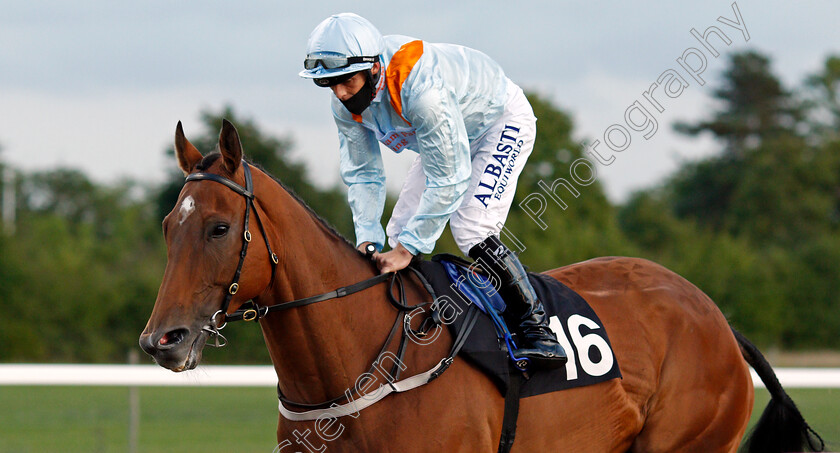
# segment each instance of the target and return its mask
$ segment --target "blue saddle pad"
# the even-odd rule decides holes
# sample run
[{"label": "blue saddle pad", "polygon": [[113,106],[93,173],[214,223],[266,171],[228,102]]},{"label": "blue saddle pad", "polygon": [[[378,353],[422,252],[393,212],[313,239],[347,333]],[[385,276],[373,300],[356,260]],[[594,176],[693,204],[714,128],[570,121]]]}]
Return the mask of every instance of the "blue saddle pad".
[{"label": "blue saddle pad", "polygon": [[[550,320],[550,326],[569,357],[568,363],[559,369],[533,372],[521,388],[521,398],[549,392],[590,385],[621,377],[619,366],[605,329],[596,313],[582,297],[555,279],[545,275],[529,273],[529,278]],[[419,262],[414,265],[431,284],[437,301],[445,301],[448,325],[454,337],[462,326],[467,310],[474,304],[483,310],[459,355],[477,366],[492,378],[504,395],[507,388],[511,373],[516,371],[508,354],[508,346],[487,311],[492,310],[499,312],[504,311],[504,303],[485,278],[471,278],[466,283],[464,277],[470,263],[453,255],[437,255],[430,261]]]}]

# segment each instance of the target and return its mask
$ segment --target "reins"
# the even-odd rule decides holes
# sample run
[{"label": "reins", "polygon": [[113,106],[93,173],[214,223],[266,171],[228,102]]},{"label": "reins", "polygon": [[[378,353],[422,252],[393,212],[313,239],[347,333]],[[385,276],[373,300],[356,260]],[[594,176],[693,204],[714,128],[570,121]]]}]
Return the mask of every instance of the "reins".
[{"label": "reins", "polygon": [[296,300],[269,306],[258,306],[253,302],[251,308],[237,310],[225,317],[225,322],[241,321],[255,321],[271,313],[299,307],[319,302],[342,297],[364,290],[383,282],[394,275],[393,273],[386,273],[377,275],[369,279],[325,293]]},{"label": "reins", "polygon": [[[252,178],[248,163],[242,160],[246,186],[242,187],[232,180],[212,173],[197,172],[187,176],[185,182],[207,180],[222,184],[245,198],[246,202],[243,227],[243,242],[236,271],[220,308],[213,315],[203,330],[216,339],[210,346],[220,347],[226,345],[226,339],[220,332],[230,321],[257,321],[271,313],[300,307],[320,302],[344,297],[364,290],[389,280],[388,301],[399,311],[396,319],[378,355],[377,360],[389,351],[389,347],[400,325],[404,326],[397,350],[396,361],[386,377],[387,385],[383,384],[379,389],[360,396],[364,401],[359,404],[351,395],[360,393],[355,386],[342,395],[325,402],[314,404],[294,402],[286,398],[277,387],[281,415],[291,420],[314,420],[326,414],[337,416],[349,415],[373,404],[393,392],[402,392],[421,386],[440,376],[451,364],[465,342],[478,317],[478,311],[473,305],[468,311],[463,328],[458,332],[448,355],[429,370],[398,382],[400,373],[405,367],[402,362],[408,343],[408,331],[419,337],[425,336],[431,328],[440,324],[433,317],[426,318],[432,320],[431,324],[424,322],[419,331],[411,328],[409,312],[426,305],[433,304],[435,298],[433,289],[420,272],[410,266],[406,269],[414,273],[433,300],[413,305],[406,304],[406,294],[402,276],[399,272],[380,274],[365,280],[321,294],[268,306],[259,306],[252,300],[249,308],[241,308],[231,313],[227,313],[232,298],[238,291],[241,272],[252,236],[249,229],[250,213],[252,209],[259,225],[271,263],[271,283],[274,278],[279,259],[272,249],[267,234],[256,207]],[[309,409],[304,412],[289,411],[283,404]],[[374,361],[365,376],[372,376],[379,362]],[[337,403],[344,400],[349,401],[341,406]],[[215,319],[222,314],[221,324]],[[398,296],[393,296],[396,287]]]}]

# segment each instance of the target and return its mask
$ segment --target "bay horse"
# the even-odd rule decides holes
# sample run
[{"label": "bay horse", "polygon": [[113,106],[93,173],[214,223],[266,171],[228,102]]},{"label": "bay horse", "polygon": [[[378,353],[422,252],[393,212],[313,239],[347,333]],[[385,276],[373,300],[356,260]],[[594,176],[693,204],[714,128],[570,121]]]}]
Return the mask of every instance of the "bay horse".
[{"label": "bay horse", "polygon": [[[748,364],[753,366],[771,391],[772,399],[753,435],[753,451],[786,451],[822,447],[758,350],[732,328],[710,298],[682,277],[655,263],[636,258],[602,257],[545,272],[585,297],[607,329],[623,378],[521,400],[514,452],[592,451],[597,452],[729,452],[738,450],[752,410],[754,394]],[[264,308],[309,298],[377,277],[374,264],[275,179],[246,163],[237,130],[224,120],[217,152],[204,157],[185,137],[180,121],[176,127],[175,148],[179,166],[188,177],[175,207],[162,224],[169,257],[153,311],[140,338],[141,347],[161,366],[177,372],[196,367],[206,342],[219,333],[220,324],[249,301]],[[304,422],[278,417],[277,451],[400,452],[492,452],[498,447],[504,412],[504,398],[488,377],[465,360],[456,360],[437,379],[408,392],[391,395],[360,412],[338,418]],[[255,317],[260,325],[278,378],[278,390],[290,400],[315,404],[345,394],[370,367],[378,352],[397,343],[388,333],[397,314],[388,285],[374,285],[343,296]],[[438,340],[425,345],[409,344],[402,361],[407,374],[432,369],[449,351],[454,338],[442,328]],[[401,291],[406,304],[429,300],[430,294],[409,274]]]}]

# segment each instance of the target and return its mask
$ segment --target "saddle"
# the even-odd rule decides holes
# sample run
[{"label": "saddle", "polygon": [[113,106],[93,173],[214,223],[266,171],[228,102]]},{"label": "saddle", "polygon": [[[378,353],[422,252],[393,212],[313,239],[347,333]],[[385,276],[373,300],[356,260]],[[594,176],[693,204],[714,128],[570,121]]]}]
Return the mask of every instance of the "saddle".
[{"label": "saddle", "polygon": [[434,256],[431,261],[416,260],[412,264],[430,284],[435,300],[432,317],[447,325],[454,338],[465,327],[466,313],[475,307],[482,311],[459,354],[487,374],[505,396],[512,383],[521,384],[520,398],[594,384],[621,377],[619,366],[614,354],[605,328],[591,306],[578,294],[555,279],[542,274],[528,273],[529,278],[550,319],[550,326],[568,355],[566,366],[553,370],[526,370],[527,365],[516,356],[517,335],[507,327],[501,314],[506,306],[500,295],[494,290],[492,278],[473,263],[455,255],[444,254]]}]

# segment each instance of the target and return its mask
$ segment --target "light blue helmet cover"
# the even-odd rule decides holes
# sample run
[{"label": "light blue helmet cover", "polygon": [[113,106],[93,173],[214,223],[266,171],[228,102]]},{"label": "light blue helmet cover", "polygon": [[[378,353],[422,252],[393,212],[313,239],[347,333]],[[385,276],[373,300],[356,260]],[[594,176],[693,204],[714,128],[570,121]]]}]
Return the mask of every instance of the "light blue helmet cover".
[{"label": "light blue helmet cover", "polygon": [[[333,15],[324,20],[311,32],[307,45],[307,56],[316,56],[320,54],[340,54],[348,57],[357,56],[379,56],[384,50],[384,41],[383,37],[376,27],[367,20],[353,13],[342,13]],[[313,79],[317,78],[334,77],[371,68],[374,63],[364,62],[353,64],[344,68],[326,69],[321,64],[310,70],[305,69],[299,73],[300,77]]]}]

